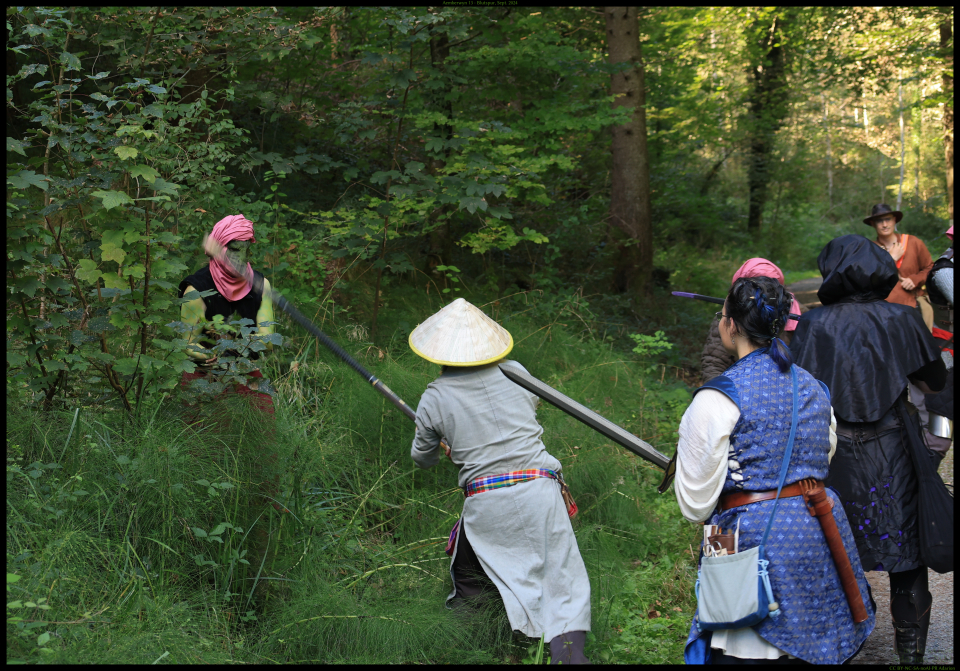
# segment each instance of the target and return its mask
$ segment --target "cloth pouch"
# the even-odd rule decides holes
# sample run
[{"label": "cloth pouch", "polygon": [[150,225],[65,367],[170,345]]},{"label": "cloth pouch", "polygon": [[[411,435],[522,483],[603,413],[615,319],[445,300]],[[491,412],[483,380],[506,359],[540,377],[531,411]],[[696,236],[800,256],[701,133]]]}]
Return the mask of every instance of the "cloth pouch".
[{"label": "cloth pouch", "polygon": [[763,548],[760,546],[730,555],[703,558],[696,587],[696,594],[699,608],[698,617],[698,627],[702,630],[737,629],[757,624],[771,613],[770,605],[773,601],[772,592],[766,570],[768,563],[763,553]]}]

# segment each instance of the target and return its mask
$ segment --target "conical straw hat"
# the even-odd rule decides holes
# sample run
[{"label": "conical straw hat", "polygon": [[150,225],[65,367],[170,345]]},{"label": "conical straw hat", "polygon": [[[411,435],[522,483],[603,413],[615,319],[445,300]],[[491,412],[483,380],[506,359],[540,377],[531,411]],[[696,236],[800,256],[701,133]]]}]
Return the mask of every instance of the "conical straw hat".
[{"label": "conical straw hat", "polygon": [[409,337],[409,345],[416,354],[434,363],[451,366],[473,366],[494,362],[506,356],[512,349],[514,343],[511,334],[474,305],[459,297],[415,328]]}]

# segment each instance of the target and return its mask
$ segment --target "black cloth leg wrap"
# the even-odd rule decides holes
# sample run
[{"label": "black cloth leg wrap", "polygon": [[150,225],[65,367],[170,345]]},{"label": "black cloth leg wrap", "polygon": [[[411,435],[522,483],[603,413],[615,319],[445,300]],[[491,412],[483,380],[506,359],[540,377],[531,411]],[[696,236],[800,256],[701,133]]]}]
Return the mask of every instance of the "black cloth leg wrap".
[{"label": "black cloth leg wrap", "polygon": [[902,662],[917,663],[922,660],[931,614],[932,596],[928,589],[928,574],[926,565],[912,570],[890,574],[891,611],[894,625],[896,646]]}]

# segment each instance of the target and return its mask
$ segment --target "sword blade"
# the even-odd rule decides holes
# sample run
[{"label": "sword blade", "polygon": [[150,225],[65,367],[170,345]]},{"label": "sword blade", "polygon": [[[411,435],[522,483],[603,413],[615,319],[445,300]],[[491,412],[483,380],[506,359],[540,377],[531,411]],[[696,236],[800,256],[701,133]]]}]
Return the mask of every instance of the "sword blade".
[{"label": "sword blade", "polygon": [[667,470],[671,460],[644,441],[593,411],[549,386],[540,380],[506,364],[502,364],[498,367],[508,379],[553,405],[618,444],[662,469]]}]

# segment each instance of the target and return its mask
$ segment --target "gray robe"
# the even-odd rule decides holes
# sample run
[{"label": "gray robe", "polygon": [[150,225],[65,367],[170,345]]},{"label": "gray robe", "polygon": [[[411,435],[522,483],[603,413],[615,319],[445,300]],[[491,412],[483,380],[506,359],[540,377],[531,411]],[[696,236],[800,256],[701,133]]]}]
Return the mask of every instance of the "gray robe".
[{"label": "gray robe", "polygon": [[[478,494],[465,500],[461,523],[482,566],[499,591],[512,627],[531,637],[550,639],[568,631],[590,631],[590,583],[557,482],[546,477]],[[419,402],[416,419],[417,430],[410,455],[422,469],[436,465],[443,453],[438,444],[443,437],[450,446],[453,461],[460,469],[458,484],[462,487],[479,477],[526,469],[560,470],[562,464],[546,451],[540,437],[543,431],[535,417],[537,397],[507,379],[494,364],[462,370],[451,367],[428,386]],[[509,365],[525,370],[520,364],[510,361]]]}]

